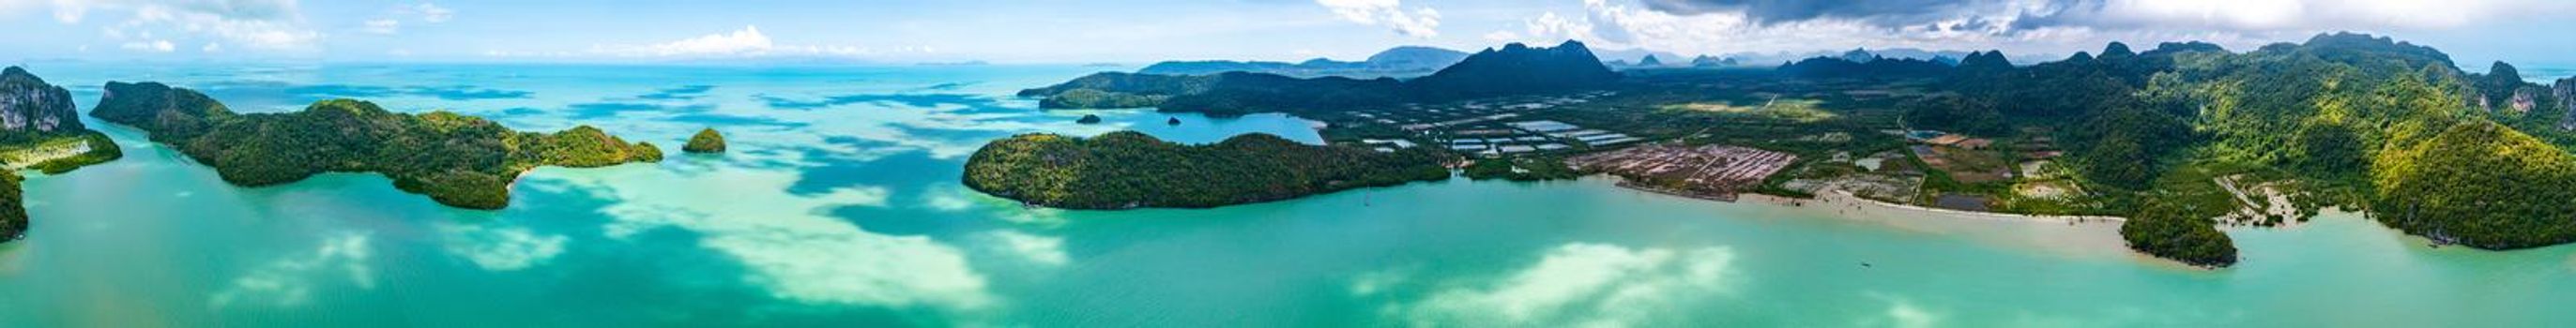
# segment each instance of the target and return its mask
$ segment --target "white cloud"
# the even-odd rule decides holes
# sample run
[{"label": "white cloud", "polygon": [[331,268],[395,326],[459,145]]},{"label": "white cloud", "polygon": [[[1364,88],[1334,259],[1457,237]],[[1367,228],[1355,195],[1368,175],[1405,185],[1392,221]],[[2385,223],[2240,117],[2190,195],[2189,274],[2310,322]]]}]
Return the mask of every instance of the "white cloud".
[{"label": "white cloud", "polygon": [[1439,12],[1429,7],[1418,7],[1408,10],[1402,8],[1401,0],[1316,0],[1316,3],[1325,7],[1344,20],[1367,25],[1383,25],[1402,35],[1423,38],[1429,38],[1438,36],[1437,28],[1440,24],[1441,16]]},{"label": "white cloud", "polygon": [[120,47],[124,49],[132,50],[156,52],[174,52],[175,46],[172,42],[165,40],[152,40],[150,41],[131,41],[123,43]]},{"label": "white cloud", "polygon": [[395,34],[399,32],[401,24],[400,21],[391,19],[376,19],[363,22],[365,25],[364,31],[376,34]]},{"label": "white cloud", "polygon": [[[594,55],[633,57],[751,57],[774,56],[819,56],[856,57],[895,53],[937,53],[937,48],[925,46],[907,46],[884,50],[856,46],[779,44],[757,27],[748,25],[739,30],[705,35],[667,42],[643,45],[609,46],[594,46],[588,53]],[[536,56],[571,56],[571,53],[514,52],[513,51],[488,51],[486,55],[527,57]]]},{"label": "white cloud", "polygon": [[67,22],[73,22],[90,12],[117,12],[130,14],[126,20],[103,28],[103,34],[112,40],[129,41],[154,38],[154,32],[187,38],[219,40],[256,49],[277,50],[301,50],[313,48],[323,36],[303,26],[300,5],[294,0],[171,0],[163,1],[125,0],[121,1],[94,1],[78,5],[80,9],[69,11],[57,6],[58,17]]},{"label": "white cloud", "polygon": [[1583,15],[1542,14],[1526,22],[1532,39],[1575,39],[1610,44],[1612,48],[1642,48],[1685,53],[1800,53],[1823,50],[1904,47],[1949,50],[2003,49],[2013,53],[2064,53],[2097,49],[2111,40],[2138,44],[2178,40],[2202,40],[2241,49],[2331,31],[2438,30],[2519,17],[2544,17],[2576,10],[2576,2],[2535,0],[1978,0],[1927,4],[1921,1],[1860,0],[1824,2],[1703,0],[1646,0],[1638,1],[1584,0]]},{"label": "white cloud", "polygon": [[642,51],[659,56],[696,55],[736,55],[762,53],[772,49],[776,46],[771,39],[760,31],[756,26],[748,26],[732,32],[707,35],[643,47]]},{"label": "white cloud", "polygon": [[421,21],[431,23],[440,23],[448,21],[452,19],[455,12],[450,9],[438,6],[433,3],[428,3],[424,2],[414,6],[406,7],[410,12],[418,14]]},{"label": "white cloud", "polygon": [[1439,291],[1401,311],[1413,325],[1426,326],[1442,323],[1461,323],[1465,326],[1573,326],[1614,327],[1631,325],[1656,314],[1682,313],[1702,297],[1732,294],[1738,278],[1731,272],[1735,254],[1727,248],[1705,248],[1679,251],[1667,249],[1633,249],[1612,245],[1577,243],[1564,245],[1547,252],[1537,264],[1496,281]]},{"label": "white cloud", "polygon": [[219,43],[213,43],[209,42],[200,47],[200,52],[211,53],[220,52],[225,48]]}]

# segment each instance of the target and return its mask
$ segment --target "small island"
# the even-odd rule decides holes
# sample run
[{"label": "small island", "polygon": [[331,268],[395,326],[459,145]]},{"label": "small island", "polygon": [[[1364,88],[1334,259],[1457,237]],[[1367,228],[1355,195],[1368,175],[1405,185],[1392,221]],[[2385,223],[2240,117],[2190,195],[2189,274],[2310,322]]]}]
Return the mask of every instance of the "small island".
[{"label": "small island", "polygon": [[84,166],[108,162],[122,157],[121,149],[105,134],[87,128],[78,118],[77,108],[67,89],[50,84],[21,67],[12,66],[0,71],[0,166],[5,166],[5,170],[0,170],[0,242],[12,241],[22,237],[29,226],[28,217],[24,209],[18,170],[35,169],[47,174],[62,174]]},{"label": "small island", "polygon": [[1082,124],[1096,124],[1101,122],[1104,120],[1102,118],[1096,115],[1091,115],[1087,114],[1077,119],[1075,123]]},{"label": "small island", "polygon": [[592,127],[582,126],[555,133],[517,132],[482,118],[441,111],[419,114],[392,113],[370,102],[342,99],[319,101],[296,113],[237,114],[202,93],[155,83],[110,83],[92,115],[106,121],[133,126],[148,132],[151,140],[171,146],[196,161],[213,167],[225,181],[241,186],[266,186],[295,182],[324,172],[371,172],[386,175],[403,191],[425,195],[442,204],[469,209],[499,209],[508,206],[511,185],[519,175],[540,166],[597,167],[662,160],[661,150],[649,143],[630,143]]},{"label": "small island", "polygon": [[1048,134],[1025,134],[990,142],[972,155],[965,167],[964,183],[971,189],[1037,206],[1074,209],[1203,208],[1280,200],[1357,188],[1399,185],[1417,181],[1438,181],[1450,178],[1450,171],[1442,166],[1443,154],[1418,150],[1380,152],[1364,148],[1306,145],[1268,134],[1246,134],[1208,145],[1186,145],[1163,141],[1139,132],[1123,131],[1087,138]]},{"label": "small island", "polygon": [[683,147],[683,151],[689,153],[718,153],[725,152],[727,148],[726,142],[723,136],[718,132],[711,128],[703,129],[692,136]]}]

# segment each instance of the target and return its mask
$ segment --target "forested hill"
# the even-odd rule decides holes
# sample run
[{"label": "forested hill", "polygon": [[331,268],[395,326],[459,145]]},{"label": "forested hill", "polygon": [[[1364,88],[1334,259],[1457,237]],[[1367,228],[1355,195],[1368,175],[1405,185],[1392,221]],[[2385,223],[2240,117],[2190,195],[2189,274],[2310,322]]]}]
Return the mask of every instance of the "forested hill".
[{"label": "forested hill", "polygon": [[20,178],[15,171],[22,169],[38,169],[50,174],[64,173],[84,166],[112,161],[121,157],[121,149],[104,134],[90,129],[79,120],[77,109],[67,89],[53,85],[21,67],[12,66],[0,70],[0,166],[6,166],[0,173],[0,243],[16,240],[28,230],[29,224],[19,189]]},{"label": "forested hill", "polygon": [[1304,145],[1268,134],[1246,134],[1208,145],[1188,145],[1166,142],[1138,132],[1119,131],[1085,139],[1052,134],[1029,134],[993,141],[974,153],[965,166],[964,184],[976,190],[1034,205],[1079,209],[1121,209],[1147,207],[1200,208],[1280,200],[1356,188],[1399,185],[1416,181],[1447,180],[1451,172],[1441,165],[1442,155],[1418,148],[1383,154],[1366,148]]},{"label": "forested hill", "polygon": [[1535,48],[1518,43],[1509,44],[1500,49],[1486,49],[1429,76],[1407,81],[1404,85],[1408,97],[1420,100],[1445,100],[1558,92],[1601,87],[1620,79],[1621,75],[1609,69],[1581,42],[1567,41],[1555,47]]},{"label": "forested hill", "polygon": [[1411,102],[1432,102],[1506,95],[1561,93],[1607,88],[1621,76],[1607,68],[1582,43],[1569,41],[1556,47],[1536,48],[1514,43],[1501,48],[1483,50],[1428,76],[1409,80],[1382,78],[1365,80],[1337,77],[1299,78],[1270,74],[1233,72],[1210,75],[1170,75],[1115,73],[1098,73],[1051,86],[1020,91],[1021,97],[1042,97],[1041,107],[1055,109],[1156,107],[1163,111],[1198,112],[1226,116],[1265,112],[1296,113],[1313,110],[1333,110]]},{"label": "forested hill", "polygon": [[2116,42],[2100,53],[2013,68],[1996,53],[1973,54],[1945,78],[1944,87],[1957,93],[1956,100],[1919,102],[1908,106],[1907,122],[1915,127],[1997,135],[2020,133],[2029,127],[2051,127],[2073,154],[2063,162],[2073,165],[2087,185],[2121,197],[2116,206],[2137,217],[2129,224],[2156,228],[2123,229],[2141,250],[2194,263],[2220,265],[2233,260],[2233,251],[2205,220],[2230,210],[2166,198],[2164,176],[2181,167],[2294,177],[2308,202],[2368,209],[2375,218],[2411,233],[2493,250],[2576,242],[2576,176],[2569,150],[2576,142],[2562,126],[2570,112],[2561,89],[2522,82],[2509,65],[2497,63],[2491,75],[2463,73],[2440,50],[2365,34],[2321,34],[2303,43],[2280,43],[2238,54],[2206,43],[2167,43],[2139,54]]},{"label": "forested hill", "polygon": [[517,132],[485,119],[443,111],[420,114],[391,113],[370,102],[342,99],[317,102],[299,112],[285,113],[235,114],[218,102],[194,91],[148,82],[134,84],[111,82],[92,115],[106,121],[137,127],[149,133],[152,140],[170,145],[198,162],[211,166],[228,182],[251,187],[295,182],[323,172],[376,172],[391,178],[399,189],[428,196],[445,205],[477,209],[496,209],[508,206],[508,187],[522,172],[540,166],[597,167],[636,162],[658,162],[663,154],[650,143],[630,143],[588,125],[554,133]]}]

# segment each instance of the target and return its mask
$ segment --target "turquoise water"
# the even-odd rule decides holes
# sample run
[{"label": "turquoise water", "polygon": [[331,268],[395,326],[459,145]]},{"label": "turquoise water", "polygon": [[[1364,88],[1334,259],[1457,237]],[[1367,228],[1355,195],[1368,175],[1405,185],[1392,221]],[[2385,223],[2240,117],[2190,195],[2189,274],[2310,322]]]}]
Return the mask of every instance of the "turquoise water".
[{"label": "turquoise water", "polygon": [[[107,79],[162,81],[202,89],[243,111],[283,111],[324,96],[362,96],[403,112],[445,108],[490,117],[516,128],[550,130],[591,123],[632,139],[674,145],[702,126],[725,130],[736,152],[721,156],[676,156],[662,164],[535,171],[518,185],[511,209],[489,212],[450,209],[399,191],[378,175],[334,174],[280,187],[238,188],[122,126],[99,124],[128,149],[128,159],[26,183],[34,230],[22,241],[0,245],[0,326],[1283,326],[2103,326],[2563,326],[2575,321],[2576,246],[2499,252],[2431,247],[2350,215],[2330,216],[2298,229],[2233,230],[2247,262],[2225,271],[2193,270],[2128,254],[2101,229],[2054,224],[1909,218],[1842,219],[1821,208],[1703,202],[1627,191],[1600,180],[1528,184],[1451,181],[1216,209],[1097,212],[1030,209],[969,191],[957,183],[962,158],[986,140],[1026,132],[1094,134],[1130,127],[1172,140],[1209,143],[1242,132],[1266,132],[1317,143],[1307,121],[1275,115],[1222,119],[1132,111],[1044,112],[1008,93],[1085,74],[1085,68],[1008,66],[849,68],[473,65],[212,66],[39,63],[30,67],[53,83],[71,85],[86,107]],[[1083,113],[1104,115],[1104,125],[1074,124]]]}]

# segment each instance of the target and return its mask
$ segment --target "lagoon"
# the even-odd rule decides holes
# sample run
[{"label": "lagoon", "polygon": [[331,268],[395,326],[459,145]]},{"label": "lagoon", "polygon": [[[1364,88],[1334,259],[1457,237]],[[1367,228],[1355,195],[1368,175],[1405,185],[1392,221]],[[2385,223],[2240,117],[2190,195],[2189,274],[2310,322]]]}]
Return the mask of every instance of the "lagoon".
[{"label": "lagoon", "polygon": [[[1142,111],[1043,111],[1009,93],[1086,74],[1091,68],[1063,66],[801,67],[414,64],[240,65],[55,62],[29,65],[48,80],[71,87],[86,111],[106,80],[155,80],[200,89],[243,112],[286,111],[328,97],[358,97],[401,112],[446,109],[487,117],[520,130],[553,130],[589,123],[630,139],[673,145],[711,125],[727,134],[734,152],[599,169],[544,168],[522,178],[510,209],[486,212],[445,208],[369,174],[331,174],[279,187],[237,188],[129,128],[92,121],[128,148],[126,159],[58,176],[32,176],[25,186],[33,227],[26,240],[0,245],[0,326],[1182,326],[1958,326],[2564,326],[2576,320],[2561,304],[2576,301],[2576,246],[2501,252],[2432,247],[2352,214],[2329,215],[2293,229],[2231,229],[2245,262],[2209,272],[2130,254],[2102,231],[2049,222],[1966,221],[1897,217],[1844,218],[1822,207],[1710,202],[1631,191],[1601,179],[1544,183],[1447,181],[1204,210],[1072,211],[1032,209],[965,189],[957,180],[964,157],[987,140],[1031,131],[1091,135],[1129,127],[1173,141],[1204,143],[1255,131],[1320,143],[1306,121],[1275,114],[1226,119]],[[1102,125],[1074,124],[1084,114],[1102,115]]]}]

